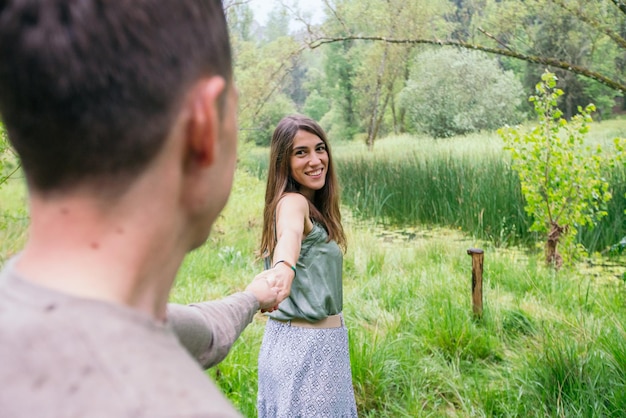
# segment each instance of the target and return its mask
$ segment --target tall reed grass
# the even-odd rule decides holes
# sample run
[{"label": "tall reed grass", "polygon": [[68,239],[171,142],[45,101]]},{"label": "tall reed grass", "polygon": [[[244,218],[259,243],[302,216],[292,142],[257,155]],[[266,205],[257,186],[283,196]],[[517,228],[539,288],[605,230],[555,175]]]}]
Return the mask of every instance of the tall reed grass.
[{"label": "tall reed grass", "polygon": [[528,236],[529,223],[523,209],[523,202],[518,181],[507,160],[499,151],[488,151],[478,155],[466,154],[443,147],[431,140],[406,146],[400,155],[383,150],[368,155],[363,153],[343,154],[338,158],[338,170],[342,186],[344,203],[353,208],[358,216],[376,219],[384,224],[405,226],[412,225],[436,225],[460,228],[482,238],[487,238],[499,244]]}]

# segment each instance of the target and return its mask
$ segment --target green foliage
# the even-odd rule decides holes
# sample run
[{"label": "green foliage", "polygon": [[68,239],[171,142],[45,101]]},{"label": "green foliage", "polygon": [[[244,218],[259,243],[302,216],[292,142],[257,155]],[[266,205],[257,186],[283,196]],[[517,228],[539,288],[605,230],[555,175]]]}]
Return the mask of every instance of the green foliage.
[{"label": "green foliage", "polygon": [[356,130],[347,123],[341,108],[335,105],[335,101],[332,106],[319,122],[322,127],[326,132],[328,137],[337,140],[351,140],[355,134]]},{"label": "green foliage", "polygon": [[8,137],[3,125],[0,122],[0,188],[9,178],[16,173],[20,166],[19,162],[16,155],[9,144]]},{"label": "green foliage", "polygon": [[[415,54],[423,50],[425,45],[409,42],[413,40],[438,41],[461,40],[484,47],[530,56],[533,63],[508,56],[495,56],[507,74],[514,73],[517,80],[523,80],[524,96],[529,96],[544,66],[535,64],[536,59],[549,58],[590,70],[618,84],[625,67],[623,35],[624,16],[610,1],[558,0],[502,1],[498,0],[460,1],[425,0],[409,2],[398,0],[340,0],[332,2],[332,10],[322,5],[326,14],[323,21],[297,33],[290,31],[297,13],[297,2],[287,2],[274,8],[264,28],[255,24],[248,2],[229,1],[226,5],[234,48],[235,76],[241,92],[240,124],[244,130],[256,129],[260,109],[277,94],[284,94],[293,100],[299,112],[319,114],[318,121],[330,110],[327,127],[333,127],[338,137],[349,139],[364,135],[380,138],[388,133],[417,132],[421,121],[430,122],[433,136],[448,136],[456,132],[467,132],[497,123],[513,124],[533,113],[528,103],[521,103],[524,110],[520,115],[516,100],[499,99],[520,84],[516,81],[505,82],[490,95],[480,85],[472,91],[473,85],[502,72],[501,68],[483,71],[486,77],[472,77],[463,72],[461,77],[471,88],[453,83],[443,84],[427,94],[404,96],[407,103],[418,102],[431,114],[425,117],[418,110],[407,116],[408,106],[400,107],[399,91],[415,89],[414,82],[427,82],[412,75],[408,81]],[[576,112],[577,106],[593,102],[597,110],[594,118],[610,119],[616,90],[586,76],[574,75],[566,64],[564,69],[553,68],[560,78],[560,87],[566,91],[559,104],[567,119]],[[314,40],[323,34],[326,43],[305,52],[316,58],[316,65],[297,63],[292,58],[301,56],[307,45],[319,45]],[[436,76],[453,77],[462,62],[441,65]],[[369,36],[395,40],[389,43],[344,38]],[[327,101],[325,105],[314,99],[304,107],[308,93],[314,95],[314,91]],[[487,110],[475,105],[474,99],[490,102]],[[323,81],[313,89],[307,88],[313,77]],[[456,99],[468,97],[466,104],[457,104]],[[433,113],[434,107],[443,107],[448,111]],[[443,52],[448,47],[431,46]],[[419,64],[431,65],[425,58]],[[314,76],[311,69],[318,70]]]},{"label": "green foliage", "polygon": [[273,132],[279,121],[286,115],[295,112],[295,106],[292,101],[288,99],[284,94],[274,95],[271,101],[266,103],[259,111],[255,118],[256,123],[251,127],[241,132],[241,138],[245,141],[252,141],[257,145],[268,146]]},{"label": "green foliage", "polygon": [[26,191],[22,176],[19,170],[20,166],[19,162],[8,144],[7,138],[2,129],[2,125],[0,125],[0,267],[4,261],[18,252],[24,244],[27,233],[27,228],[29,220],[27,211],[26,198]]},{"label": "green foliage", "polygon": [[518,110],[522,95],[522,88],[512,72],[502,70],[496,60],[488,58],[485,54],[473,51],[450,49],[439,49],[424,52],[416,57],[409,81],[401,93],[400,100],[410,120],[410,129],[426,133],[436,138],[441,138],[484,130],[496,129],[504,123],[517,123],[521,118]]},{"label": "green foliage", "polygon": [[352,52],[353,42],[340,42],[329,45],[325,50],[324,73],[326,77],[325,96],[330,100],[330,109],[320,122],[330,136],[346,139],[352,139],[358,128],[355,106],[357,92],[354,85],[354,79],[355,65]]},{"label": "green foliage", "polygon": [[6,181],[4,173],[6,164],[7,156],[7,151],[9,147],[7,137],[2,124],[0,124],[0,186]]},{"label": "green foliage", "polygon": [[[292,82],[296,74],[300,75],[302,71],[295,71],[298,67],[301,48],[292,37],[280,37],[270,42],[260,43],[240,37],[239,32],[232,33],[236,85],[239,91],[239,116],[240,136],[243,141],[251,141],[258,144],[268,144],[271,133],[276,124],[285,114],[295,112],[296,104],[290,99]],[[232,7],[234,8],[247,6],[244,4]]]},{"label": "green foliage", "polygon": [[[349,139],[364,135],[368,146],[372,148],[376,140],[389,132],[397,133],[403,131],[405,115],[398,105],[397,96],[406,83],[412,58],[418,50],[414,45],[397,43],[347,41],[323,46],[327,59],[325,72],[330,94],[326,96],[330,99],[333,112],[328,118],[333,120],[333,125],[342,137]],[[394,39],[412,39],[436,36],[446,37],[444,15],[453,8],[448,2],[437,0],[412,1],[396,0],[344,0],[333,2],[332,11],[321,29],[327,38],[366,34]]]},{"label": "green foliage", "polygon": [[285,37],[289,35],[290,17],[287,10],[282,6],[277,3],[269,13],[268,18],[264,32],[264,37],[267,41],[271,42],[282,37]]},{"label": "green foliage", "polygon": [[329,103],[328,99],[323,97],[317,90],[313,90],[308,96],[302,110],[302,113],[308,116],[317,121],[321,121],[325,114],[330,110]]},{"label": "green foliage", "polygon": [[[473,14],[469,32],[475,36],[469,41],[482,46],[497,48],[507,53],[514,52],[536,57],[548,57],[559,62],[586,69],[605,76],[610,80],[620,82],[624,69],[624,49],[623,34],[624,14],[616,6],[619,2],[604,0],[597,1],[577,0],[533,0],[517,1],[483,0],[479,2],[464,0],[459,4],[479,5],[477,12]],[[574,74],[569,65],[562,68],[550,67],[559,78],[559,85],[565,92],[558,103],[568,120],[576,113],[578,105],[583,107],[594,102],[603,119],[610,118],[610,104],[617,93],[617,89],[610,90],[589,78]],[[531,94],[546,65],[538,63],[499,57],[508,63],[504,65],[514,70],[519,79],[523,81],[525,91]]]},{"label": "green foliage", "polygon": [[244,4],[233,5],[225,10],[229,29],[231,36],[235,37],[243,41],[251,41],[252,37],[252,31],[254,20],[253,12],[250,6],[244,3]]},{"label": "green foliage", "polygon": [[577,77],[584,90],[585,96],[583,97],[591,99],[595,106],[596,110],[593,117],[597,119],[602,119],[611,117],[613,109],[616,104],[615,98],[622,95],[622,94],[611,89],[597,82],[597,81],[581,77]]},{"label": "green foliage", "polygon": [[602,148],[598,145],[593,149],[584,142],[592,121],[591,114],[596,108],[591,104],[584,109],[579,108],[579,113],[569,122],[562,117],[562,113],[557,106],[557,100],[564,93],[556,87],[557,80],[554,74],[546,72],[536,87],[537,95],[530,97],[540,122],[531,130],[523,133],[519,128],[504,128],[498,131],[505,142],[505,149],[512,153],[513,167],[518,173],[523,194],[526,200],[525,210],[532,219],[531,229],[544,235],[549,242],[550,236],[560,231],[556,236],[556,242],[560,241],[565,253],[573,256],[578,252],[574,241],[579,227],[595,225],[599,218],[607,215],[606,206],[612,195],[609,189],[609,183],[601,174],[604,168],[613,166],[617,161],[623,159],[623,146],[621,141],[615,140],[616,150],[609,158],[602,152]]}]

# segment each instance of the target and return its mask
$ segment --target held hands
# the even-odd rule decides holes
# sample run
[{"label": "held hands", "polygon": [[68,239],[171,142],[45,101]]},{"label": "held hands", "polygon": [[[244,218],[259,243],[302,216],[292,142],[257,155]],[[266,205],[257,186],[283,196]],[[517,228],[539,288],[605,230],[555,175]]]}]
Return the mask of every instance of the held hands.
[{"label": "held hands", "polygon": [[273,268],[262,272],[256,276],[254,282],[258,280],[265,281],[270,288],[277,291],[277,296],[276,301],[273,305],[267,306],[261,306],[261,312],[271,312],[278,309],[278,304],[288,297],[290,293],[291,285],[295,276],[295,272],[284,263],[279,263]]},{"label": "held hands", "polygon": [[282,260],[275,263],[273,268],[266,271],[271,275],[269,279],[271,280],[273,278],[279,291],[279,303],[283,300],[289,296],[291,288],[292,283],[295,278],[296,272],[295,268],[289,263]]},{"label": "held hands", "polygon": [[270,312],[276,309],[282,299],[279,299],[279,290],[274,279],[270,280],[267,276],[266,272],[262,272],[254,278],[254,280],[246,287],[246,291],[252,292],[259,302],[260,308],[262,312]]}]

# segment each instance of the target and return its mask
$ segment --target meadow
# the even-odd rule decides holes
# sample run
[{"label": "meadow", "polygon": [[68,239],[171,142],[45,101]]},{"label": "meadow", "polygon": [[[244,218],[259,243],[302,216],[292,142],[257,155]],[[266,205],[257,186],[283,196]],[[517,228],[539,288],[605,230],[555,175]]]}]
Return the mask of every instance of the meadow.
[{"label": "meadow", "polygon": [[[626,412],[626,314],[624,282],[617,276],[577,266],[557,273],[544,267],[535,255],[516,249],[499,248],[488,242],[473,239],[457,230],[432,227],[414,228],[411,234],[358,219],[346,207],[343,211],[348,232],[349,246],[344,265],[345,302],[344,312],[349,329],[353,377],[360,417],[473,417],[618,416]],[[208,244],[190,255],[179,276],[173,299],[180,302],[217,297],[241,288],[261,266],[254,254],[259,238],[264,183],[242,170],[238,172],[234,193]],[[255,417],[256,363],[265,319],[259,314],[235,346],[227,359],[210,373],[246,417]],[[471,246],[485,249],[484,315],[480,321],[473,317],[471,302],[471,259],[466,253]]]},{"label": "meadow", "polygon": [[[401,137],[385,139],[376,144],[375,154],[367,153],[362,143],[333,143],[343,190],[343,214],[349,245],[344,261],[344,314],[349,330],[353,379],[360,417],[609,417],[626,415],[626,285],[623,279],[623,263],[611,270],[596,267],[604,261],[576,263],[557,272],[543,266],[540,256],[529,245],[517,246],[524,238],[523,210],[514,178],[505,177],[508,163],[497,137],[488,134],[439,141]],[[256,254],[261,229],[266,150],[242,146],[232,195],[205,245],[189,254],[180,271],[170,300],[179,303],[218,298],[242,289],[263,266]],[[208,372],[246,417],[255,417],[257,357],[266,318],[259,314],[244,332],[225,361]],[[0,189],[0,264],[22,246],[28,221],[24,208],[22,180],[17,179]],[[474,247],[484,249],[484,314],[479,320],[473,316],[471,301],[471,260],[466,249]],[[605,141],[626,131],[625,122],[613,121],[597,125],[594,141]],[[624,235],[623,220],[614,236]]]}]

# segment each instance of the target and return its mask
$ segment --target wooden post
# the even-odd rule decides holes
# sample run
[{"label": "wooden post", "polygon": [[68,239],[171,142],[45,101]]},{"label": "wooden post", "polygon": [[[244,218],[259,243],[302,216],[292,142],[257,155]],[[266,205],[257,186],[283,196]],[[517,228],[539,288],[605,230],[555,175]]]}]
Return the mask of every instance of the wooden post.
[{"label": "wooden post", "polygon": [[480,318],[482,317],[483,307],[482,289],[483,275],[483,266],[484,252],[482,249],[474,248],[467,249],[467,254],[472,256],[472,292],[473,312],[475,317]]}]

